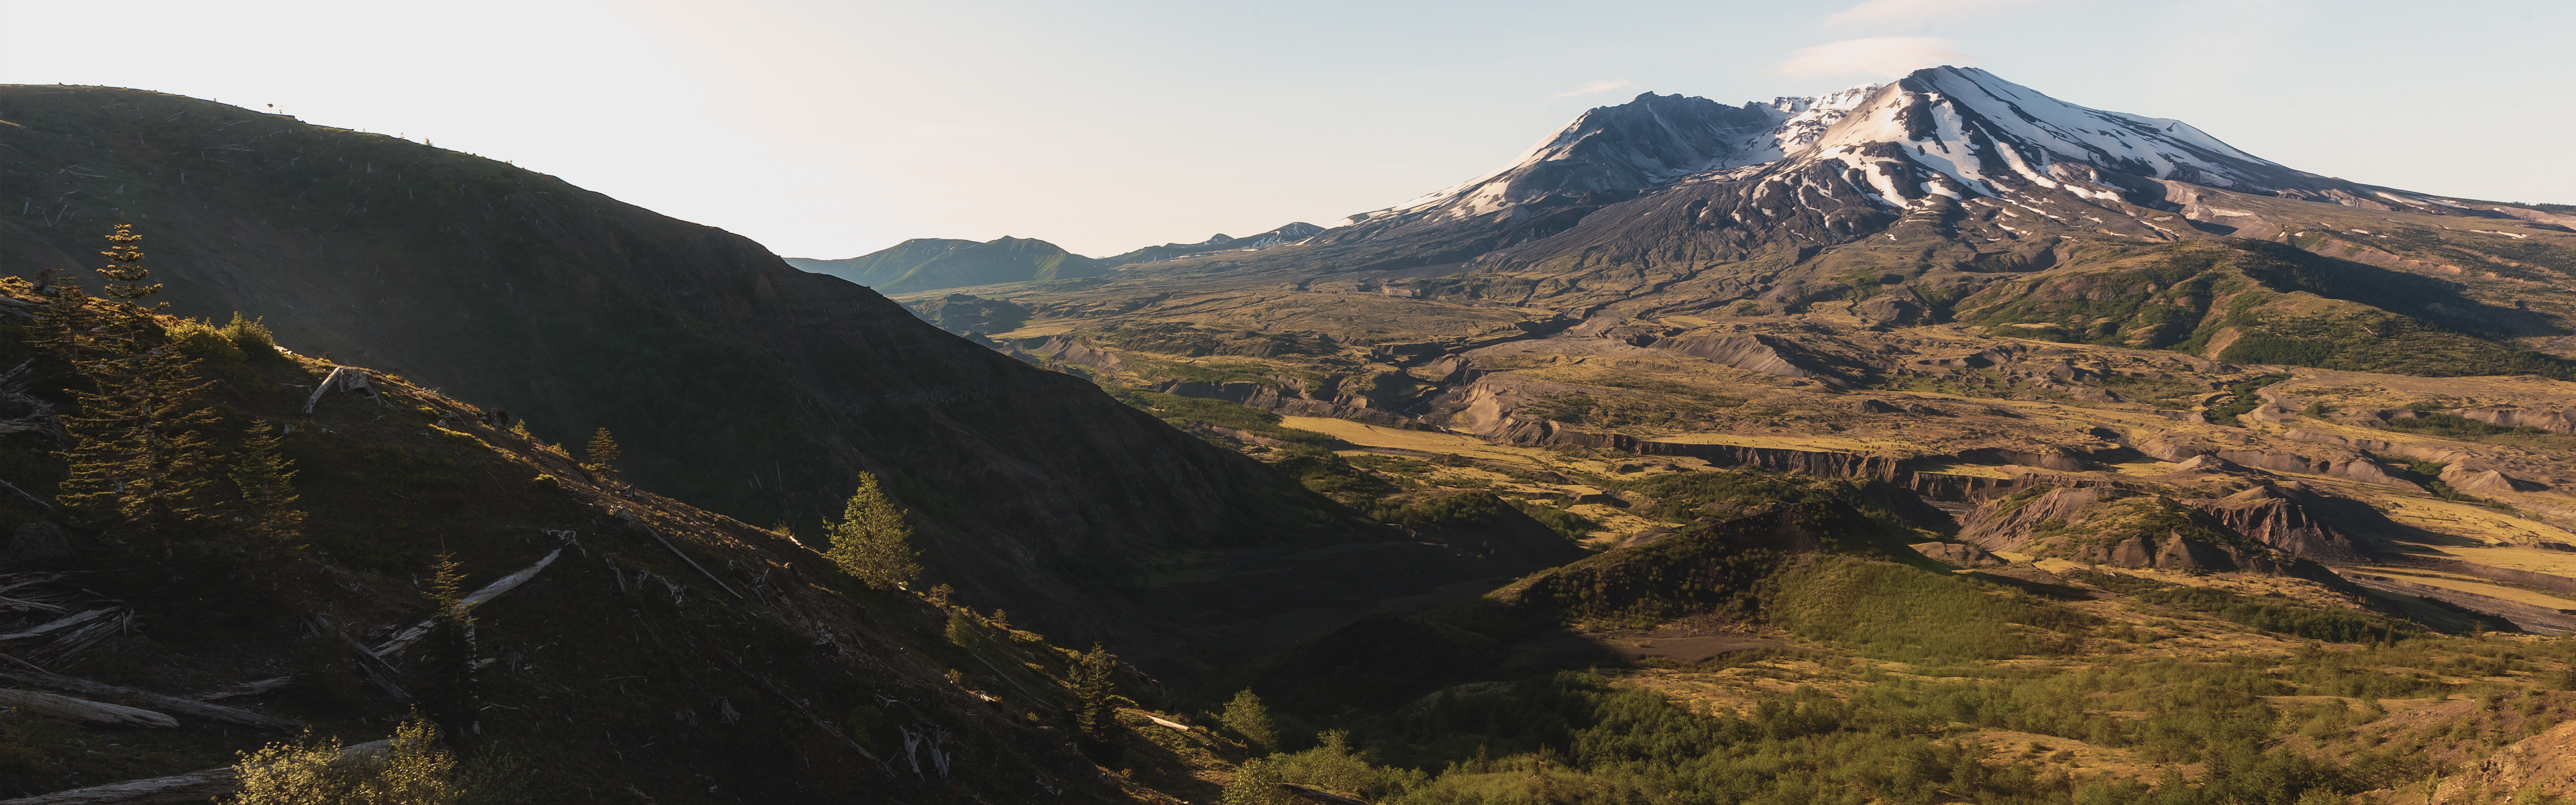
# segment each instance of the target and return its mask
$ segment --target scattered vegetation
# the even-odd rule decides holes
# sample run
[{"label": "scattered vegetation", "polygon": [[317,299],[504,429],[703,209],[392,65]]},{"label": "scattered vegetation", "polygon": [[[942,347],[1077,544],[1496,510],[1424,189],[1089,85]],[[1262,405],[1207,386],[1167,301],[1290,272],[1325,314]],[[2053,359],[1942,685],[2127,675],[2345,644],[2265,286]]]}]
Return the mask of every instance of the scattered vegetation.
[{"label": "scattered vegetation", "polygon": [[2173,587],[2137,592],[2141,602],[2206,614],[2259,630],[2314,640],[2341,643],[2391,642],[2424,634],[2418,626],[2363,612],[2320,609],[2281,599],[2268,600],[2212,587]]},{"label": "scattered vegetation", "polygon": [[2239,417],[2254,410],[2265,403],[2257,392],[2265,387],[2290,379],[2289,375],[2277,374],[2266,374],[2257,377],[2232,383],[2228,388],[2231,398],[2226,402],[2213,407],[2207,412],[2207,418],[2212,423],[2236,427],[2246,427]]}]

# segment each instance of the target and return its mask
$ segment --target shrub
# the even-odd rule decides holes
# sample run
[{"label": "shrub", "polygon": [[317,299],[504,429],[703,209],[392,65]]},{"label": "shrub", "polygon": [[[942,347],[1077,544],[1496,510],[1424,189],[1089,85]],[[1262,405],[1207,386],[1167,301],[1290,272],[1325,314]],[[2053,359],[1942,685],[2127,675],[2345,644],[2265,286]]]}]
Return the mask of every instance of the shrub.
[{"label": "shrub", "polygon": [[346,754],[337,739],[306,739],[296,744],[274,743],[244,754],[235,768],[241,782],[240,791],[229,801],[235,805],[446,805],[456,802],[458,793],[447,780],[457,764],[451,754],[437,744],[435,730],[427,722],[415,719],[399,725],[388,750],[380,755]]},{"label": "shrub", "polygon": [[1220,718],[1221,724],[1245,740],[1247,744],[1264,749],[1274,749],[1277,743],[1276,729],[1272,718],[1258,696],[1248,689],[1237,692],[1227,704]]}]

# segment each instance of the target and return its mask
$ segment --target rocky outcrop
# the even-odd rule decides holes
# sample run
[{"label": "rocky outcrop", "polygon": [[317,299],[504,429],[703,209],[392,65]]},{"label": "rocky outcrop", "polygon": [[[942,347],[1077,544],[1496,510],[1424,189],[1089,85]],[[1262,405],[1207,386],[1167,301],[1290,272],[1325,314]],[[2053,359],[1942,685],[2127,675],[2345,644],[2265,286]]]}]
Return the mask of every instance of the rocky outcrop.
[{"label": "rocky outcrop", "polygon": [[2460,418],[2468,418],[2502,428],[2540,428],[2551,433],[2576,433],[2576,407],[2565,410],[2538,410],[2534,408],[2516,408],[2512,405],[2483,405],[2483,408],[2470,408],[2460,411]]},{"label": "rocky outcrop", "polygon": [[1813,379],[1839,386],[1850,385],[1850,379],[1826,361],[1798,348],[1794,343],[1771,336],[1756,334],[1690,335],[1674,337],[1657,337],[1640,345],[1652,348],[1670,350],[1741,369],[1775,375]]},{"label": "rocky outcrop", "polygon": [[1015,349],[1022,354],[1053,363],[1070,364],[1105,370],[1114,370],[1122,365],[1116,353],[1094,349],[1067,335],[1045,337],[1020,340]]},{"label": "rocky outcrop", "polygon": [[1266,382],[1230,382],[1168,381],[1148,387],[1154,391],[1180,396],[1221,400],[1285,415],[1340,418],[1376,425],[1409,429],[1432,429],[1430,425],[1392,410],[1384,403],[1366,395],[1334,394],[1332,383],[1312,384],[1301,378],[1273,376]]},{"label": "rocky outcrop", "polygon": [[2445,467],[2439,476],[2443,483],[2463,492],[2488,496],[2494,496],[2542,490],[2549,488],[2545,484],[2517,479],[2493,469],[2477,469],[2467,463],[2455,463]]},{"label": "rocky outcrop", "polygon": [[2193,571],[2245,571],[2280,574],[2291,571],[2298,561],[2275,547],[2228,530],[2220,521],[2162,496],[2108,487],[2081,488],[2063,487],[2027,496],[2020,494],[1989,503],[1963,519],[1958,539],[1992,551],[2011,551],[2126,567],[2148,567]]},{"label": "rocky outcrop", "polygon": [[2327,524],[2309,507],[2322,497],[2303,489],[2263,486],[2243,491],[2222,499],[2198,502],[2194,506],[2234,532],[2257,540],[2295,556],[2326,561],[2353,561],[2363,556],[2363,550],[2356,541]]}]

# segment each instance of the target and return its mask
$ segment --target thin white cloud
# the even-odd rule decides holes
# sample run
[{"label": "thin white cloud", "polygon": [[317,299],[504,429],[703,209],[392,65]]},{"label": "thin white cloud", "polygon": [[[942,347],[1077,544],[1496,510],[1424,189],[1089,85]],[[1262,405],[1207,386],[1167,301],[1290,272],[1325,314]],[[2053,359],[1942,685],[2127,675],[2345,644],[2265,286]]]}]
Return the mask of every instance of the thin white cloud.
[{"label": "thin white cloud", "polygon": [[1598,80],[1587,83],[1573,89],[1553,94],[1555,97],[1566,97],[1601,93],[1635,86],[1634,82],[1624,77],[1619,78]]},{"label": "thin white cloud", "polygon": [[1914,25],[1954,20],[2016,6],[2037,4],[2054,0],[1867,0],[1860,4],[1828,16],[1825,21],[1829,25],[1874,24],[1893,25]]},{"label": "thin white cloud", "polygon": [[1792,78],[1839,76],[1894,77],[1920,68],[1943,65],[1971,65],[1977,61],[1973,56],[1954,50],[1954,41],[1935,37],[1874,37],[1839,41],[1801,49],[1766,72]]}]

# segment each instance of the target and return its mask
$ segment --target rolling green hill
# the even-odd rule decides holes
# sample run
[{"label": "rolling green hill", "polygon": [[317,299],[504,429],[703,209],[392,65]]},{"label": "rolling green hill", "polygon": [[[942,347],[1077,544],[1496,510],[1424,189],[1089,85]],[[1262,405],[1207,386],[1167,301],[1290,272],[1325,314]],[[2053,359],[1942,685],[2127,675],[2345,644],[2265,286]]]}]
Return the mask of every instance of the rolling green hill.
[{"label": "rolling green hill", "polygon": [[943,239],[912,239],[879,252],[841,260],[789,258],[788,263],[806,271],[832,275],[890,294],[1005,283],[1087,278],[1107,273],[1108,266],[1040,240],[1005,237],[984,243]]}]

